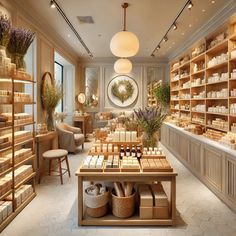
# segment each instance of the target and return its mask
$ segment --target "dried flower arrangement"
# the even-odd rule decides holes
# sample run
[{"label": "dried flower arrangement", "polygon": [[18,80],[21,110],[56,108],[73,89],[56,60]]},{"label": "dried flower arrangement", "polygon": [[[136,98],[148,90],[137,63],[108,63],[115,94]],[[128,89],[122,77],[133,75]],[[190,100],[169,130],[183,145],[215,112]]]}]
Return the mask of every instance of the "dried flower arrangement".
[{"label": "dried flower arrangement", "polygon": [[14,26],[11,30],[10,34],[10,38],[9,42],[8,47],[7,46],[8,51],[11,55],[12,62],[16,64],[17,69],[21,68],[25,68],[24,61],[24,55],[26,54],[29,47],[33,41],[35,36],[34,32],[30,31],[32,30],[21,28],[14,28]]},{"label": "dried flower arrangement", "polygon": [[155,146],[157,142],[157,138],[155,137],[155,133],[157,133],[161,127],[162,124],[166,117],[166,114],[161,111],[163,110],[159,107],[150,107],[142,109],[140,107],[138,110],[134,110],[134,112],[137,118],[137,122],[144,132],[145,137],[143,141],[145,142],[144,145],[145,146]]},{"label": "dried flower arrangement", "polygon": [[0,45],[6,47],[7,47],[8,43],[9,43],[10,37],[11,23],[9,19],[7,19],[7,17],[3,15],[1,15],[0,18]]}]

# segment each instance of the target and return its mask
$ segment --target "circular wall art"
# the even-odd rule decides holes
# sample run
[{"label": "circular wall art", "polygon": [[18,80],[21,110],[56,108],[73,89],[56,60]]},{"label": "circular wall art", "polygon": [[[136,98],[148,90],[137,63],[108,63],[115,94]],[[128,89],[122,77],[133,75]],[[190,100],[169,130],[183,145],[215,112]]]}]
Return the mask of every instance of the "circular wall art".
[{"label": "circular wall art", "polygon": [[107,90],[108,97],[112,103],[120,107],[125,107],[129,106],[134,103],[138,95],[138,86],[136,82],[131,77],[124,75],[120,75],[115,77],[109,82]]}]

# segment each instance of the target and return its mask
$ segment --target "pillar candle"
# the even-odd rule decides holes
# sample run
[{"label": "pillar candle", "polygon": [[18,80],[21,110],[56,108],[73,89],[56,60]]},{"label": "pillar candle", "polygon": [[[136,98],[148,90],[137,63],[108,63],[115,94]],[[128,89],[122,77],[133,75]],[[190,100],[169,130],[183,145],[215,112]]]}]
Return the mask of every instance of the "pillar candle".
[{"label": "pillar candle", "polygon": [[133,141],[133,142],[137,140],[137,131],[132,131],[131,136],[131,141]]},{"label": "pillar candle", "polygon": [[126,132],[124,131],[120,131],[120,137],[119,141],[126,141]]},{"label": "pillar candle", "polygon": [[126,131],[125,136],[126,142],[130,142],[131,140],[131,132],[130,131]]}]

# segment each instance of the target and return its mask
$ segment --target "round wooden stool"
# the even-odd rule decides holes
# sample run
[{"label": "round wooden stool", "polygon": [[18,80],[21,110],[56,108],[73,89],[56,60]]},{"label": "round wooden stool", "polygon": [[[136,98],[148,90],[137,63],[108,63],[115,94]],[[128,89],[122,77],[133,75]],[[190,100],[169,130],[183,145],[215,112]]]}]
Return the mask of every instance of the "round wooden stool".
[{"label": "round wooden stool", "polygon": [[[63,176],[67,171],[70,178],[70,172],[68,159],[67,154],[68,156],[68,151],[63,149],[52,149],[54,150],[50,150],[43,153],[42,155],[44,159],[49,161],[49,175],[51,175],[51,172],[58,172],[61,180],[61,184],[63,184]],[[51,170],[52,162],[52,161],[56,160],[58,162],[59,170],[60,171]],[[67,167],[66,169],[61,167],[61,163],[64,161],[66,161],[66,165]],[[64,170],[64,172],[61,171]]]}]

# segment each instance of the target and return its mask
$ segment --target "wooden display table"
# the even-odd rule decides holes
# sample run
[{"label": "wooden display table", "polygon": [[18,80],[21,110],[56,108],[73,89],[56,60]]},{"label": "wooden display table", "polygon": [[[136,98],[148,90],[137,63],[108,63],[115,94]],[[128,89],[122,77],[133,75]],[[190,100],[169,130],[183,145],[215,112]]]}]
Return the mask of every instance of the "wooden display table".
[{"label": "wooden display table", "polygon": [[[124,225],[128,226],[133,225],[170,225],[174,226],[176,223],[176,179],[177,173],[173,172],[152,172],[148,173],[138,172],[104,172],[81,172],[79,167],[75,175],[78,176],[78,225],[104,225],[111,226]],[[118,218],[110,214],[100,218],[94,218],[86,216],[85,211],[83,200],[83,192],[84,194],[83,185],[83,181],[106,181],[110,182],[119,181],[121,182],[124,181],[147,183],[159,181],[165,181],[170,182],[170,198],[169,200],[170,204],[169,219],[140,219],[138,214],[135,215],[129,218],[121,219],[123,218]]]},{"label": "wooden display table", "polygon": [[86,115],[76,116],[73,117],[74,125],[76,127],[77,127],[81,128],[84,135],[86,138],[87,132],[88,134],[90,130],[91,132],[90,128],[91,128],[89,124],[91,121],[91,115],[87,114]]}]

